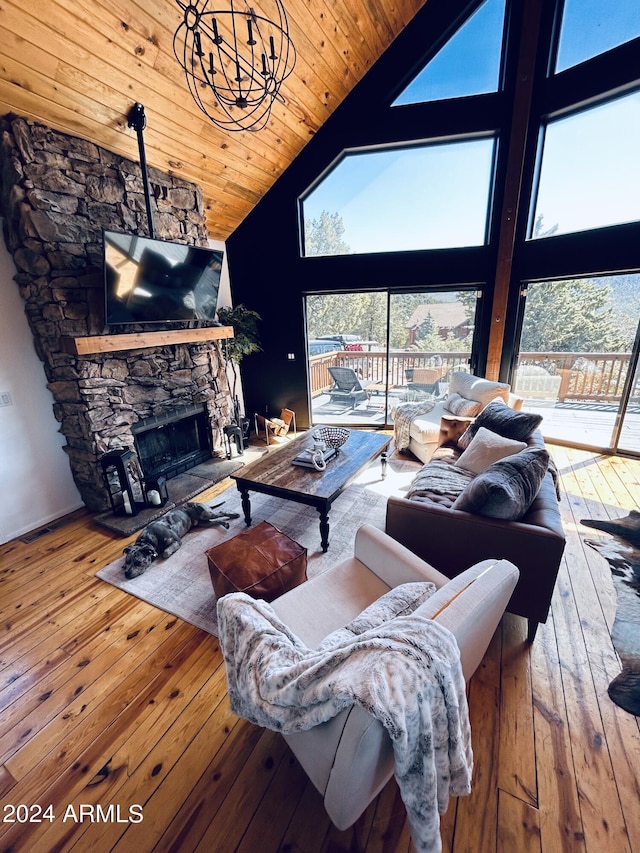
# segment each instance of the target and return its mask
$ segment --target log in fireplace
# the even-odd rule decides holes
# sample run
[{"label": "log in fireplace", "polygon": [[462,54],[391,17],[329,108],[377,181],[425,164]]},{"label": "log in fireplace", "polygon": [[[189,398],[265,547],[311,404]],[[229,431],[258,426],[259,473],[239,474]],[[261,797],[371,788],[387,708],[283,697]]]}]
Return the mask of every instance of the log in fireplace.
[{"label": "log in fireplace", "polygon": [[212,457],[212,442],[208,417],[204,406],[193,405],[140,421],[132,427],[137,454],[146,480],[152,480],[162,476],[169,479],[187,471]]}]

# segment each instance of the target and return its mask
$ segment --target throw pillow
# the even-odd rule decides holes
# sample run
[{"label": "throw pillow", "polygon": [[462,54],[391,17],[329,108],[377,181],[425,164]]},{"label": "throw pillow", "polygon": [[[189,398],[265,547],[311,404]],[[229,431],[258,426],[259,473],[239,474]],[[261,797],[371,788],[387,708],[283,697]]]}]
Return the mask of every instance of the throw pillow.
[{"label": "throw pillow", "polygon": [[443,408],[447,411],[454,415],[462,417],[474,417],[482,410],[482,403],[468,399],[455,392],[448,395],[444,403]]},{"label": "throw pillow", "polygon": [[458,441],[458,446],[463,450],[467,448],[480,427],[484,427],[504,437],[520,441],[527,441],[540,424],[542,420],[542,415],[530,412],[514,410],[500,401],[493,401],[484,408]]},{"label": "throw pillow", "polygon": [[508,399],[510,388],[509,384],[484,379],[462,371],[457,371],[452,374],[449,389],[449,393],[457,393],[467,399],[481,403],[483,407],[496,397],[500,397],[506,402]]},{"label": "throw pillow", "polygon": [[515,455],[501,459],[476,476],[454,503],[452,508],[508,521],[518,520],[525,515],[537,495],[549,464],[549,455],[545,448],[529,448]]},{"label": "throw pillow", "polygon": [[467,448],[456,461],[455,465],[475,473],[479,474],[496,461],[524,450],[527,446],[526,442],[506,438],[481,426]]}]

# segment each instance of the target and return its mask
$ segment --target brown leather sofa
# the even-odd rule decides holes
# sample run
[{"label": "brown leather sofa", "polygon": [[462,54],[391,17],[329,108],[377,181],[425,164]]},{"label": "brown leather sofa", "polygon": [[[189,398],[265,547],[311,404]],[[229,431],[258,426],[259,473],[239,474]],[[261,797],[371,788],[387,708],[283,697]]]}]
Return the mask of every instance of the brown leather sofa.
[{"label": "brown leather sofa", "polygon": [[[539,623],[546,621],[565,543],[554,477],[550,470],[545,476],[536,498],[525,515],[519,521],[505,521],[454,509],[441,504],[395,496],[388,498],[385,530],[390,536],[451,579],[478,561],[488,558],[507,559],[516,565],[521,574],[506,610],[528,619],[528,641],[533,641]],[[537,429],[528,441],[529,446],[544,446],[542,435]],[[450,453],[459,454],[457,450],[451,448]]]}]

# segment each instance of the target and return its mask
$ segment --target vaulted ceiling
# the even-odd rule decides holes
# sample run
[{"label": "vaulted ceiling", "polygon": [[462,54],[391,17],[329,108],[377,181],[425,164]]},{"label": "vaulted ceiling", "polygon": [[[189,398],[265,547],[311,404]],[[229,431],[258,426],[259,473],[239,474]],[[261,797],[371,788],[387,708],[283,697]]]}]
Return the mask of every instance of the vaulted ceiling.
[{"label": "vaulted ceiling", "polygon": [[173,54],[173,35],[183,14],[174,0],[3,0],[0,10],[0,114],[14,112],[138,161],[139,155],[136,131],[128,127],[127,116],[134,102],[143,103],[147,121],[144,137],[148,165],[198,183],[204,191],[209,237],[225,240],[378,58],[424,4],[426,0],[284,0],[297,53],[297,66],[282,88],[285,103],[275,102],[268,127],[258,133],[221,131],[199,110],[187,89],[184,75]]}]

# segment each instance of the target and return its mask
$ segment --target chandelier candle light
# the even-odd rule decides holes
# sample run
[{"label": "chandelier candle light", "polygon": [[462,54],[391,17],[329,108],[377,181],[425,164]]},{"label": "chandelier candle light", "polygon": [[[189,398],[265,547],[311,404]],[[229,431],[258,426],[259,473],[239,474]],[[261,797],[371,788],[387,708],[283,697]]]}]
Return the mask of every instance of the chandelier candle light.
[{"label": "chandelier candle light", "polygon": [[257,11],[244,0],[214,0],[216,8],[210,8],[209,1],[188,3],[176,0],[183,13],[183,18],[174,35],[173,45],[175,56],[184,71],[189,89],[198,106],[216,126],[232,131],[257,131],[266,127],[273,102],[279,93],[283,81],[292,73],[296,59],[295,49],[288,32],[288,20],[281,0],[260,0],[263,11]]}]

